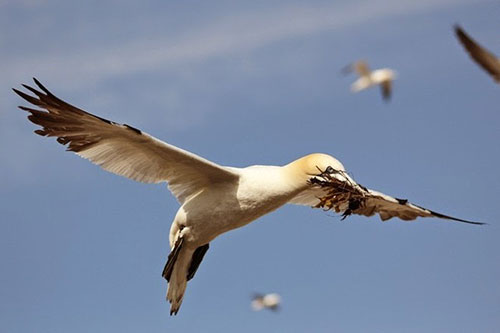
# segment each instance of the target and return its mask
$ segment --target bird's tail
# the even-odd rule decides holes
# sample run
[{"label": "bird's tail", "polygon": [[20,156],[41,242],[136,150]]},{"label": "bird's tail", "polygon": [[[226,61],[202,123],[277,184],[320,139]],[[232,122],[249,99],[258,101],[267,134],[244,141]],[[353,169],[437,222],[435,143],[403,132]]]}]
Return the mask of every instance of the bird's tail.
[{"label": "bird's tail", "polygon": [[170,245],[173,245],[167,261],[163,270],[162,276],[168,281],[168,288],[166,298],[171,303],[170,315],[177,314],[181,305],[188,281],[193,278],[203,258],[209,247],[208,243],[193,249],[185,243],[185,234],[188,228],[183,228],[171,233]]},{"label": "bird's tail", "polygon": [[187,248],[181,248],[177,255],[170,272],[169,279],[167,294],[166,298],[171,303],[170,311],[170,315],[176,315],[182,303],[184,294],[186,289],[188,278],[188,271],[193,253],[194,251]]}]

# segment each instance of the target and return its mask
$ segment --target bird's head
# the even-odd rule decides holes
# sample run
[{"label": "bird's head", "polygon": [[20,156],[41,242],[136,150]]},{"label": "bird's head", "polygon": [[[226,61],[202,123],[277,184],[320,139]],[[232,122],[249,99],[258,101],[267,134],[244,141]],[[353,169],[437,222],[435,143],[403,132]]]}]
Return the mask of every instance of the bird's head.
[{"label": "bird's head", "polygon": [[285,166],[291,176],[298,181],[305,185],[310,179],[323,173],[333,174],[339,171],[345,171],[344,166],[336,159],[330,155],[319,153],[314,153],[298,159]]}]

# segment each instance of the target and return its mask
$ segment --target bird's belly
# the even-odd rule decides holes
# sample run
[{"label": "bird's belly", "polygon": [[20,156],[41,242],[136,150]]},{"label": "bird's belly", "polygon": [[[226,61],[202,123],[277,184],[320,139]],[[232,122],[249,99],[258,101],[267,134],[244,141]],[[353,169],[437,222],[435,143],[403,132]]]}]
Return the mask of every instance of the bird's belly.
[{"label": "bird's belly", "polygon": [[357,80],[351,85],[351,89],[353,92],[357,92],[368,88],[372,86],[374,83],[370,78],[366,77],[362,77]]},{"label": "bird's belly", "polygon": [[190,228],[193,239],[196,239],[196,243],[203,244],[207,243],[219,235],[228,231],[241,227],[274,210],[285,204],[289,198],[282,197],[265,199],[261,197],[250,198],[252,197],[238,198],[235,194],[221,196],[216,193],[205,193],[185,204],[182,208],[185,216],[183,224]]}]

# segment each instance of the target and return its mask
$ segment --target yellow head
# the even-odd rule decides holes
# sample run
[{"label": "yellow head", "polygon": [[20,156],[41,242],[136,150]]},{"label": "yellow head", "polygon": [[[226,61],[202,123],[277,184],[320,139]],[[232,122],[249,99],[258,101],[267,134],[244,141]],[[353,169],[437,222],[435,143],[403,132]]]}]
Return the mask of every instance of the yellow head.
[{"label": "yellow head", "polygon": [[332,173],[336,171],[345,171],[344,167],[338,160],[333,157],[326,154],[319,153],[315,153],[303,157],[296,160],[292,162],[285,166],[292,176],[301,182],[306,182],[311,178],[324,172]]}]

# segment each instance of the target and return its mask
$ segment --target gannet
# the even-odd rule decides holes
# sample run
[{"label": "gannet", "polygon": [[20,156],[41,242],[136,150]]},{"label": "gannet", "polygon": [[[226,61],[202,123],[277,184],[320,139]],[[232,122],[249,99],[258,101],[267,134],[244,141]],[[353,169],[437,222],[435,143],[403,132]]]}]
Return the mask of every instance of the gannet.
[{"label": "gannet", "polygon": [[500,83],[500,59],[492,53],[485,49],[469,36],[465,32],[459,25],[455,25],[454,29],[457,37],[462,45],[469,54],[471,58],[487,72],[490,74],[497,83]]},{"label": "gannet", "polygon": [[355,188],[357,194],[355,202],[344,196],[336,198],[335,209],[347,215],[352,214],[373,215],[377,212],[383,220],[393,217],[399,217],[405,220],[412,220],[418,217],[435,217],[475,224],[481,223],[463,220],[440,214],[412,204],[405,200],[394,198],[358,185],[346,172],[340,161],[326,154],[316,153],[302,157],[283,166],[273,166],[255,165],[243,168],[222,166],[184,150],[159,140],[140,130],[126,124],[120,124],[88,113],[59,99],[43,86],[38,80],[33,79],[40,90],[22,85],[36,96],[13,89],[19,96],[40,109],[22,106],[18,107],[30,113],[27,119],[43,128],[34,131],[41,136],[56,137],[60,144],[67,145],[67,149],[113,173],[144,183],[168,183],[168,188],[177,199],[181,206],[177,212],[171,226],[169,237],[171,251],[161,275],[168,281],[167,299],[171,304],[170,315],[177,313],[181,305],[188,280],[193,278],[212,240],[222,233],[241,227],[288,203],[316,206],[330,190],[321,186],[321,180],[315,177],[332,177],[339,180],[342,188]]},{"label": "gannet", "polygon": [[281,298],[279,294],[275,293],[271,293],[269,294],[255,294],[252,299],[251,306],[254,311],[259,311],[265,308],[269,309],[273,311],[277,311],[279,308],[281,302]]},{"label": "gannet", "polygon": [[386,101],[390,101],[392,90],[392,81],[396,79],[397,74],[394,70],[387,68],[378,69],[371,72],[368,65],[365,61],[360,60],[343,68],[342,72],[345,74],[352,72],[354,70],[360,76],[351,86],[351,92],[358,92],[363,90],[376,85],[380,85],[383,99]]}]

